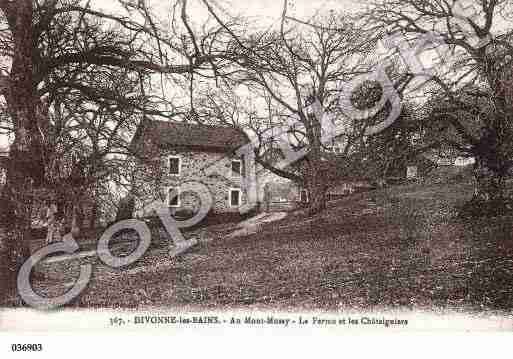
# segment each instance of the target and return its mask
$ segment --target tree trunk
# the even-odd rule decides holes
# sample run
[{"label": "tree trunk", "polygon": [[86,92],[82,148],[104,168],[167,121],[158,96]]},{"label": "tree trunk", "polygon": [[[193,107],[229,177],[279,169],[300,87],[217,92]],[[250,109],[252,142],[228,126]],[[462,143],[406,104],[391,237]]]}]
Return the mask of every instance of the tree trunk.
[{"label": "tree trunk", "polygon": [[313,186],[309,188],[309,200],[308,213],[310,217],[321,212],[325,210],[327,201],[326,196],[326,189],[322,186]]},{"label": "tree trunk", "polygon": [[326,197],[328,187],[326,183],[326,178],[324,178],[323,172],[319,166],[314,167],[316,168],[310,168],[307,181],[308,197],[308,214],[312,216],[321,212],[326,209],[327,198]]},{"label": "tree trunk", "polygon": [[96,229],[97,225],[97,219],[99,210],[98,197],[98,192],[96,184],[95,186],[92,193],[93,193],[92,198],[92,208],[90,208],[89,225],[89,229]]},{"label": "tree trunk", "polygon": [[79,198],[75,204],[73,204],[72,210],[71,231],[72,236],[76,239],[77,239],[80,234],[81,230],[81,205],[80,200]]},{"label": "tree trunk", "polygon": [[[501,145],[503,140],[498,134],[503,131],[490,127],[483,127],[479,142],[475,148],[476,157],[476,162],[474,168],[474,175],[476,180],[474,194],[473,202],[483,205],[481,211],[488,212],[499,213],[506,209],[506,205],[505,178],[510,167],[508,157],[503,150],[504,146]],[[499,119],[495,122],[500,123]]]},{"label": "tree trunk", "polygon": [[9,152],[9,162],[7,172],[7,182],[2,194],[3,200],[2,207],[2,226],[1,251],[0,256],[2,261],[0,291],[0,303],[5,303],[14,298],[18,298],[16,288],[17,272],[30,254],[32,203],[34,196],[34,189],[40,187],[44,184],[44,160],[45,152],[43,138],[43,134],[47,133],[48,119],[43,110],[44,108],[37,95],[36,86],[33,82],[33,28],[32,24],[33,16],[33,0],[20,0],[15,2],[5,2],[2,6],[2,10],[8,21],[13,41],[13,59],[9,78],[10,82],[9,89],[4,93],[9,113],[14,125],[15,138]]},{"label": "tree trunk", "polygon": [[480,159],[476,159],[474,170],[475,181],[474,196],[474,200],[480,203],[503,203],[505,199],[505,187],[504,176],[501,172],[490,166],[484,161]]}]

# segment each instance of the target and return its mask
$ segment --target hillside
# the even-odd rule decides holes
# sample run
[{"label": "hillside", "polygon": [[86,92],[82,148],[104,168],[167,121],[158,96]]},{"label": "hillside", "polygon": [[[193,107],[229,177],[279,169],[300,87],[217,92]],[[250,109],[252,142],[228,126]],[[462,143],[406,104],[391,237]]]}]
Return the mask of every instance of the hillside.
[{"label": "hillside", "polygon": [[38,277],[36,286],[42,293],[61,293],[72,284],[78,273],[78,263],[95,262],[94,279],[81,297],[69,306],[122,307],[165,306],[185,309],[252,308],[309,309],[322,310],[400,308],[421,309],[446,308],[466,311],[509,310],[513,307],[513,253],[512,218],[494,218],[470,223],[457,218],[454,206],[468,199],[472,191],[467,184],[425,186],[411,185],[355,195],[335,203],[325,212],[313,218],[306,218],[299,212],[279,221],[266,224],[256,234],[228,236],[236,228],[218,227],[202,234],[206,240],[180,258],[169,259],[165,246],[152,249],[138,262],[127,268],[115,270],[98,263],[97,257],[43,264],[39,269],[47,273],[47,279]]}]

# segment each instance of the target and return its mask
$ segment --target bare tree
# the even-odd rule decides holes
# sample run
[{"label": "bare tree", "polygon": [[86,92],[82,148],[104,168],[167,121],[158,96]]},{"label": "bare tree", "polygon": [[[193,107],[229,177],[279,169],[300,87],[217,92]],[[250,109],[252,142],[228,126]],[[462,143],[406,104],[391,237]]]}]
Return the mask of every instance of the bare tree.
[{"label": "bare tree", "polygon": [[[1,69],[0,88],[3,99],[2,129],[11,132],[13,141],[10,147],[6,183],[2,191],[2,267],[0,271],[3,299],[15,297],[16,272],[28,255],[28,244],[31,239],[31,216],[36,192],[50,188],[52,180],[59,178],[50,168],[66,168],[59,180],[66,183],[68,174],[80,181],[79,187],[105,170],[107,156],[121,149],[117,130],[128,125],[120,116],[122,111],[131,113],[130,119],[145,114],[171,115],[176,113],[165,99],[148,90],[145,95],[132,84],[137,83],[141,89],[157,80],[156,75],[172,84],[177,80],[176,76],[192,80],[194,74],[204,74],[213,68],[216,76],[224,75],[224,66],[229,62],[228,43],[223,40],[227,24],[195,33],[189,25],[186,0],[175,3],[176,17],[180,24],[173,22],[172,29],[157,21],[146,1],[117,0],[112,12],[95,9],[90,1],[74,0],[25,0],[19,1],[1,0],[0,4],[2,28],[0,32],[0,55],[5,66]],[[74,154],[86,148],[86,155],[72,156],[56,165],[59,151],[71,145]],[[95,120],[111,122],[106,126],[94,126]],[[121,76],[125,81],[115,81],[114,77]],[[110,157],[110,164],[114,163],[115,157]],[[101,142],[103,148],[95,148]]]},{"label": "bare tree", "polygon": [[[512,30],[508,15],[511,11],[511,2],[502,0],[475,0],[471,2],[466,1],[406,0],[383,0],[373,2],[366,16],[370,29],[381,36],[390,35],[400,35],[405,43],[425,40],[427,34],[435,34],[438,39],[433,45],[443,54],[435,64],[436,69],[429,92],[434,100],[428,104],[438,103],[443,105],[431,113],[436,118],[445,122],[448,136],[444,136],[444,143],[463,153],[474,157],[476,161],[476,199],[481,202],[504,202],[504,177],[511,167],[513,152],[511,141],[513,137],[511,94],[512,75],[511,68],[512,53],[511,38]],[[482,117],[485,108],[488,113]]]},{"label": "bare tree", "polygon": [[[279,30],[250,36],[246,39],[238,39],[238,52],[245,57],[241,65],[244,70],[237,74],[230,88],[225,88],[223,92],[211,91],[201,96],[199,102],[206,111],[201,118],[226,122],[244,128],[256,138],[256,161],[265,169],[277,175],[292,180],[310,192],[309,210],[312,215],[325,208],[327,190],[341,181],[352,181],[372,178],[376,172],[369,153],[369,128],[382,121],[390,113],[391,105],[388,101],[379,112],[358,121],[353,121],[340,103],[339,99],[349,82],[358,75],[367,74],[373,70],[374,63],[368,59],[374,48],[375,42],[363,34],[360,26],[347,15],[332,13],[305,23],[287,17],[287,5],[285,1]],[[380,101],[385,91],[377,81],[368,80],[361,83],[351,96],[351,106],[363,111],[371,109]],[[281,144],[283,136],[298,157],[296,162],[285,164]],[[400,94],[412,76],[392,76],[394,89]],[[330,124],[339,130],[336,136],[330,136],[329,131]],[[259,46],[251,46],[251,51],[246,50],[253,41],[261,42]],[[335,153],[333,149],[335,142],[340,150]],[[249,101],[244,93],[250,94]]]}]

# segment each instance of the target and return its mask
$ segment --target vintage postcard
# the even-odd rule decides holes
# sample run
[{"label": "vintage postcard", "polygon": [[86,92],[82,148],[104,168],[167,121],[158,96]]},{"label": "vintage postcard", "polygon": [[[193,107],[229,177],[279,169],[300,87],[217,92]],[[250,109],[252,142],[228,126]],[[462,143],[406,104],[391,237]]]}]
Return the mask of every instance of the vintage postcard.
[{"label": "vintage postcard", "polygon": [[[269,332],[274,330],[300,336],[313,332],[347,334],[498,331],[513,332],[513,3],[509,0],[250,0],[0,0],[0,331],[7,334],[28,332],[127,333]],[[7,353],[45,351],[43,343],[10,340]]]}]

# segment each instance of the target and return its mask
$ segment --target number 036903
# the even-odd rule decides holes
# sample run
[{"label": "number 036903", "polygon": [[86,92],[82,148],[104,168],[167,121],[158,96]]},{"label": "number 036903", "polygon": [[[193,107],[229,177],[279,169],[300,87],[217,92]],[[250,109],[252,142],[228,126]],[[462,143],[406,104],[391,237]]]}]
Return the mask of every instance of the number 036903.
[{"label": "number 036903", "polygon": [[43,349],[42,344],[11,344],[11,350],[14,352],[33,352],[42,351]]}]

